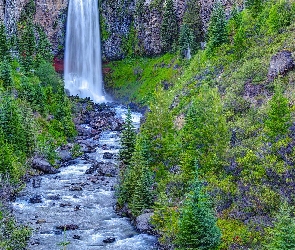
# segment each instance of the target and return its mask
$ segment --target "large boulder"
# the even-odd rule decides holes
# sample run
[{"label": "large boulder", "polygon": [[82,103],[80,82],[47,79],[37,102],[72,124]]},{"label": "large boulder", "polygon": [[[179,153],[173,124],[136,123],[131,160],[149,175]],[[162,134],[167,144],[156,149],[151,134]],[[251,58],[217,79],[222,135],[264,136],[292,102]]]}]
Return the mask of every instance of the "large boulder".
[{"label": "large boulder", "polygon": [[135,221],[136,224],[135,225],[138,230],[143,233],[151,234],[155,234],[155,231],[152,225],[151,224],[151,218],[153,215],[153,213],[149,212],[150,213],[145,213],[141,215],[138,216]]},{"label": "large boulder", "polygon": [[294,61],[292,55],[293,54],[289,51],[285,50],[280,52],[272,56],[268,73],[268,79],[269,81],[273,81],[278,75],[284,75],[288,72],[294,68]]},{"label": "large boulder", "polygon": [[35,157],[32,162],[32,166],[33,168],[43,172],[47,174],[55,174],[59,172],[59,170],[58,170],[53,167],[52,167],[50,163],[44,159],[40,157]]}]

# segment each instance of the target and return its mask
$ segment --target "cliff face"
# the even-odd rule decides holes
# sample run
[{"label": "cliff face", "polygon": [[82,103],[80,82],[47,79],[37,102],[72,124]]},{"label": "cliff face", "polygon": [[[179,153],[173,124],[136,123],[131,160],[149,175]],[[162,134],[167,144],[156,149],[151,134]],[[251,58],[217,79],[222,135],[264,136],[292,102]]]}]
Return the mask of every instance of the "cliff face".
[{"label": "cliff face", "polygon": [[[35,16],[35,22],[43,27],[50,40],[53,45],[54,53],[56,54],[63,53],[63,48],[65,36],[65,28],[68,0],[35,0],[36,11]],[[0,0],[0,20],[4,21],[7,30],[9,34],[14,34],[17,29],[17,23],[19,19],[22,12],[29,0]]]},{"label": "cliff face", "polygon": [[[163,1],[147,0],[143,1],[142,9],[138,10],[136,6],[140,0],[100,0],[100,18],[102,33],[102,51],[104,60],[111,60],[123,58],[126,54],[124,43],[127,39],[133,28],[136,30],[137,45],[141,55],[156,55],[162,53],[162,47],[160,41],[160,34],[163,11]],[[53,44],[54,54],[63,55],[65,39],[66,24],[67,8],[69,0],[34,0],[36,8],[35,18],[35,22],[43,27],[51,42]],[[15,33],[17,29],[17,22],[24,8],[30,0],[0,0],[0,20],[4,21],[9,34]],[[206,30],[213,5],[215,0],[200,0],[201,7],[200,14],[203,24],[204,30]],[[174,0],[175,9],[179,24],[181,24],[188,0]],[[222,0],[225,6],[229,5],[229,0]]]}]

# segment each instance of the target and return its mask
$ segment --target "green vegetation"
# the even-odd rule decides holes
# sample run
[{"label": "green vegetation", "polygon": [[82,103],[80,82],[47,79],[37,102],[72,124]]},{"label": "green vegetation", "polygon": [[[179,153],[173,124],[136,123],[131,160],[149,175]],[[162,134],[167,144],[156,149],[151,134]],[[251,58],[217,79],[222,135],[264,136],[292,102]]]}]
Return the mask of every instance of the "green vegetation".
[{"label": "green vegetation", "polygon": [[207,195],[202,191],[202,185],[198,179],[198,175],[196,171],[194,174],[195,181],[194,179],[191,189],[193,189],[186,199],[184,204],[181,209],[179,219],[178,232],[176,238],[176,245],[183,249],[213,249],[217,247],[220,243],[221,234],[219,229],[216,224],[217,219],[214,215],[213,211],[211,210]]},{"label": "green vegetation", "polygon": [[128,110],[124,125],[123,124],[123,129],[121,137],[121,147],[119,155],[119,159],[122,160],[120,161],[126,165],[129,165],[130,163],[131,158],[134,151],[135,145],[135,139],[136,135],[134,125],[133,127],[131,112],[129,108]]},{"label": "green vegetation", "polygon": [[8,213],[3,207],[0,203],[0,248],[4,250],[12,250],[17,249],[22,250],[26,249],[27,243],[30,237],[31,233],[31,229],[25,226],[18,226],[15,221]]},{"label": "green vegetation", "polygon": [[[63,81],[55,71],[52,65],[53,56],[51,52],[51,46],[43,29],[33,23],[35,12],[35,0],[27,2],[18,24],[18,33],[11,37],[7,37],[4,24],[0,23],[0,131],[0,183],[1,199],[3,192],[7,197],[10,193],[5,188],[14,192],[19,187],[24,175],[31,172],[30,161],[35,155],[42,156],[55,166],[57,158],[56,149],[77,134],[72,119],[72,105],[64,91]],[[0,248],[5,250],[26,249],[26,245],[31,233],[30,229],[25,226],[19,226],[5,208],[5,202],[0,207]]]},{"label": "green vegetation", "polygon": [[[154,213],[152,222],[160,236],[160,244],[181,249],[293,249],[294,213],[295,200],[293,195],[295,150],[294,146],[295,98],[295,71],[290,70],[270,81],[268,77],[270,61],[273,55],[284,50],[295,52],[294,39],[295,15],[293,2],[283,1],[248,1],[245,10],[233,6],[230,18],[226,19],[222,5],[216,6],[211,18],[206,50],[197,50],[190,61],[178,59],[179,54],[168,54],[154,58],[142,58],[109,63],[106,67],[110,67],[112,72],[105,78],[117,97],[127,102],[133,101],[149,107],[145,121],[136,137],[135,148],[129,167],[121,171],[121,185],[118,192],[120,206],[128,206],[135,217],[146,209],[152,209]],[[203,246],[198,242],[211,238],[214,243]],[[179,41],[180,46],[186,42],[182,37]],[[194,170],[198,162],[198,175]],[[208,215],[208,221],[201,213]],[[202,185],[196,180],[204,180]],[[205,229],[210,221],[211,226]],[[130,97],[126,98],[129,90]]]}]

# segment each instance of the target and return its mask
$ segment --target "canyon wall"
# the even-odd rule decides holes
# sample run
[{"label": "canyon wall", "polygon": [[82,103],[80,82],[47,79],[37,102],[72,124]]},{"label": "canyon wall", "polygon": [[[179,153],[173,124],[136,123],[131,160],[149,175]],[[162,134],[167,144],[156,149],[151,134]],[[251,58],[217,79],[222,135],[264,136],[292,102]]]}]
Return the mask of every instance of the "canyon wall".
[{"label": "canyon wall", "polygon": [[[35,0],[36,12],[34,16],[35,22],[43,27],[51,42],[53,46],[54,54],[63,54],[63,49],[65,38],[65,27],[67,10],[68,0]],[[21,14],[29,0],[0,0],[0,20],[4,22],[8,33],[10,35],[15,33],[17,29],[17,23],[19,19]]]},{"label": "canyon wall", "polygon": [[[138,46],[141,55],[146,55],[150,56],[160,54],[162,51],[160,40],[160,34],[163,11],[163,5],[164,1],[151,0],[100,0],[100,13],[103,60],[111,60],[120,59],[127,55],[124,46],[133,26],[136,30],[136,34]],[[36,8],[35,22],[43,27],[53,46],[53,51],[55,55],[63,55],[65,39],[68,0],[34,0]],[[4,21],[7,30],[9,34],[14,34],[17,29],[17,23],[22,11],[30,0],[0,0],[0,20]],[[213,5],[215,0],[200,0],[201,8],[200,14],[203,24],[204,30],[206,30]],[[174,0],[176,12],[179,24],[181,24],[188,0]],[[223,0],[223,3],[226,8],[233,3],[228,0]],[[144,2],[140,10],[136,7],[139,1]]]}]

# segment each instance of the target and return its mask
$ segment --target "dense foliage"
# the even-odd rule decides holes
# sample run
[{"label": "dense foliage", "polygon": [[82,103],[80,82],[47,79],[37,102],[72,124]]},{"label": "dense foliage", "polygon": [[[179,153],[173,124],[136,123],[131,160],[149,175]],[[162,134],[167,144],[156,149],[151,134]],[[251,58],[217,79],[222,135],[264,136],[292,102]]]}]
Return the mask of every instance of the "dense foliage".
[{"label": "dense foliage", "polygon": [[[218,243],[217,249],[293,249],[294,212],[294,174],[295,138],[294,133],[295,111],[294,70],[289,69],[271,79],[268,74],[271,59],[276,53],[286,50],[294,53],[294,22],[295,18],[294,3],[286,1],[256,1],[247,1],[244,9],[240,6],[235,6],[225,15],[224,6],[217,4],[214,8],[206,37],[208,42],[204,50],[198,50],[190,61],[181,59],[176,55],[167,54],[153,59],[128,60],[110,63],[113,73],[106,78],[119,97],[124,96],[127,101],[131,100],[149,106],[145,121],[136,137],[135,148],[130,165],[122,171],[120,197],[119,201],[121,206],[127,206],[135,216],[148,210],[154,212],[152,222],[160,236],[160,242],[168,248],[190,249],[214,249]],[[204,248],[198,243],[199,229],[209,221],[214,225],[216,217],[219,230],[214,226],[210,226],[214,233],[204,229],[202,239],[215,239],[212,235],[216,235],[216,244]],[[188,47],[192,32],[186,27],[181,28],[179,46]],[[146,189],[136,188],[141,176],[145,176]],[[124,93],[124,88],[131,90],[132,95],[129,100]],[[211,211],[206,213],[211,219],[205,220],[200,211]],[[196,178],[203,181],[202,189],[198,183]],[[196,161],[199,167],[197,176],[195,170]],[[199,196],[204,203],[198,206]]]}]

